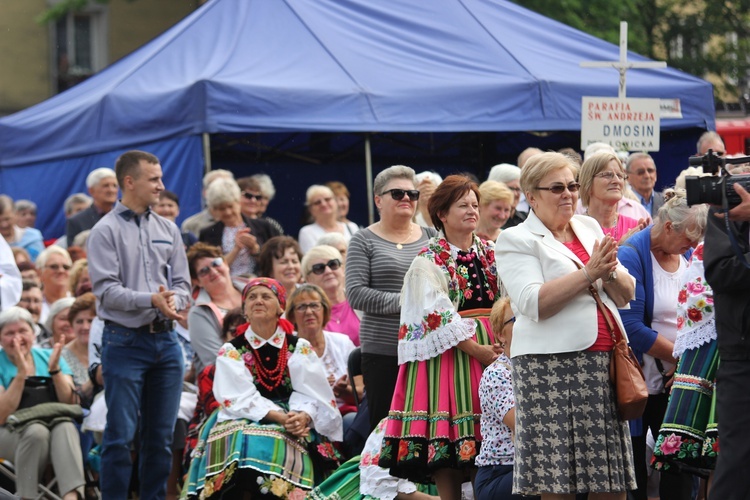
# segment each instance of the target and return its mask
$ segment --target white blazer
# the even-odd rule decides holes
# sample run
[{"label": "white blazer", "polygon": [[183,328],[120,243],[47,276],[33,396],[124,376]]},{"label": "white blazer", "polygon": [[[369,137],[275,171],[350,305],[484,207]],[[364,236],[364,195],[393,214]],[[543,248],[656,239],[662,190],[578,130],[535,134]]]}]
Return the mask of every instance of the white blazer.
[{"label": "white blazer", "polygon": [[[532,210],[527,219],[520,225],[501,231],[495,247],[498,276],[508,292],[516,318],[511,347],[512,357],[528,354],[548,354],[580,351],[588,348],[596,342],[598,328],[597,305],[588,290],[579,293],[560,312],[545,320],[539,320],[539,291],[544,283],[574,272],[578,269],[574,261],[583,266],[579,258],[562,243],[558,241]],[[574,215],[569,224],[588,253],[592,253],[595,241],[601,240],[604,235],[597,221],[589,216]],[[611,312],[621,331],[625,332],[617,307],[604,291],[602,280],[597,280],[596,285],[603,302]],[[630,277],[626,268],[618,263],[617,275]]]}]

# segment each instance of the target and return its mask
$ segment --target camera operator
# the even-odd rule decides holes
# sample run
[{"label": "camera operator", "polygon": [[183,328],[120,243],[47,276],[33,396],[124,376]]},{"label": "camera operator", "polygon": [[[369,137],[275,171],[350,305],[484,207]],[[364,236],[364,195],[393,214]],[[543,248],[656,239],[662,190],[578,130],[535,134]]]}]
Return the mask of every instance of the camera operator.
[{"label": "camera operator", "polygon": [[710,494],[711,500],[750,499],[750,474],[746,473],[750,450],[750,440],[747,436],[750,424],[750,334],[750,270],[742,260],[750,259],[750,194],[737,183],[733,187],[742,201],[729,211],[730,224],[742,256],[736,252],[728,234],[724,214],[715,207],[710,212],[705,239],[704,261],[706,279],[713,289],[715,304],[718,345],[721,360],[717,376],[717,415],[719,428],[720,450],[714,480]]}]

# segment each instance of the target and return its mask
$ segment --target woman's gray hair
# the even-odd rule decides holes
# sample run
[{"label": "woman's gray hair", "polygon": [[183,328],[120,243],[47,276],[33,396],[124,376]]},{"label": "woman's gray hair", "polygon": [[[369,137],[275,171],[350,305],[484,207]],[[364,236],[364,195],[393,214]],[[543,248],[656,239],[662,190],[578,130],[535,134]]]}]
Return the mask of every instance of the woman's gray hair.
[{"label": "woman's gray hair", "polygon": [[69,308],[72,306],[76,299],[72,297],[64,297],[54,302],[50,307],[48,315],[44,323],[44,326],[48,332],[52,333],[53,331],[54,320],[56,316],[60,314],[64,310]]},{"label": "woman's gray hair", "polygon": [[306,192],[306,205],[309,206],[312,198],[318,195],[330,196],[331,198],[335,198],[333,191],[329,187],[324,185],[315,184],[310,186],[309,186]]},{"label": "woman's gray hair", "polygon": [[37,205],[33,201],[25,199],[15,201],[15,208],[17,212],[28,210],[36,214],[38,209]]},{"label": "woman's gray hair", "polygon": [[41,252],[37,257],[35,264],[38,270],[42,270],[46,265],[47,260],[51,255],[56,254],[62,256],[66,262],[68,264],[72,266],[72,260],[67,250],[59,246],[55,245],[51,245]]},{"label": "woman's gray hair", "polygon": [[325,259],[326,261],[334,259],[338,259],[343,265],[343,258],[338,249],[328,245],[317,245],[309,250],[303,257],[301,264],[303,275],[306,276],[311,272],[312,265],[312,261],[319,259]]},{"label": "woman's gray hair", "polygon": [[269,175],[265,174],[255,174],[250,177],[258,183],[259,189],[262,195],[268,198],[269,201],[274,199],[276,191],[272,180]]},{"label": "woman's gray hair", "polygon": [[680,189],[664,189],[665,204],[660,208],[656,217],[655,226],[662,230],[667,222],[671,222],[673,228],[677,231],[684,232],[686,236],[693,241],[697,241],[701,240],[705,232],[708,214],[708,206],[704,204],[688,206],[685,195],[685,191]]},{"label": "woman's gray hair", "polygon": [[521,170],[518,166],[506,163],[501,163],[492,167],[488,176],[488,180],[505,183],[520,179],[521,174]]},{"label": "woman's gray hair", "polygon": [[560,153],[554,152],[546,152],[532,156],[526,163],[521,173],[520,182],[524,194],[536,190],[539,186],[539,182],[550,173],[561,169],[568,168],[572,173],[575,179],[578,172],[578,167],[570,158]]},{"label": "woman's gray hair", "polygon": [[215,208],[221,205],[239,203],[241,195],[241,191],[236,181],[232,179],[224,177],[220,177],[212,182],[206,190],[206,202],[209,209]]},{"label": "woman's gray hair", "polygon": [[417,184],[415,171],[410,167],[403,165],[394,165],[383,170],[375,177],[373,185],[373,191],[376,196],[380,196],[388,183],[395,179],[405,179],[411,181],[415,188]]},{"label": "woman's gray hair", "polygon": [[316,242],[316,246],[328,245],[336,248],[336,245],[342,245],[346,248],[348,248],[348,242],[342,233],[333,232],[323,234]]},{"label": "woman's gray hair", "polygon": [[16,306],[12,306],[0,313],[0,333],[7,325],[22,321],[27,323],[31,328],[33,333],[35,328],[35,324],[30,312],[23,308]]}]

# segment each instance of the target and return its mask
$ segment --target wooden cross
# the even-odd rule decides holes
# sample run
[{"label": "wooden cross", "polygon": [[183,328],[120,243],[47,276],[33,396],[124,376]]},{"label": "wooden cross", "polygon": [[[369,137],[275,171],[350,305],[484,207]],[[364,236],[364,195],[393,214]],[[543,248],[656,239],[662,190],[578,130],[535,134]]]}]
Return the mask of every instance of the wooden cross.
[{"label": "wooden cross", "polygon": [[611,67],[617,69],[620,75],[618,97],[623,100],[626,96],[626,73],[628,69],[663,68],[667,66],[665,62],[661,61],[637,62],[628,62],[627,57],[628,33],[628,25],[626,21],[621,21],[620,28],[619,61],[588,61],[580,63],[580,66],[586,68],[594,68]]}]

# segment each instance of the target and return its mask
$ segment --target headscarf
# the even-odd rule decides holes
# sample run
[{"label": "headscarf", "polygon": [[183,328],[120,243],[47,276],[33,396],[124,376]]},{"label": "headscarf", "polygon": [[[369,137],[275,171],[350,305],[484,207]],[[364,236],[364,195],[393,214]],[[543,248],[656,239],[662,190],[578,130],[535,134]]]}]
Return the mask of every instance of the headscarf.
[{"label": "headscarf", "polygon": [[277,280],[266,277],[259,277],[250,280],[244,288],[242,294],[242,301],[244,305],[248,293],[251,288],[258,286],[262,286],[267,288],[275,294],[282,310],[286,309],[286,292],[284,287]]}]

